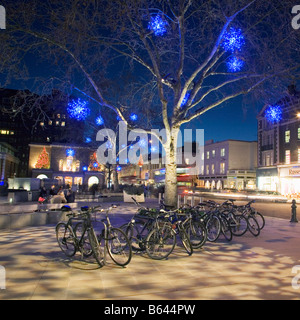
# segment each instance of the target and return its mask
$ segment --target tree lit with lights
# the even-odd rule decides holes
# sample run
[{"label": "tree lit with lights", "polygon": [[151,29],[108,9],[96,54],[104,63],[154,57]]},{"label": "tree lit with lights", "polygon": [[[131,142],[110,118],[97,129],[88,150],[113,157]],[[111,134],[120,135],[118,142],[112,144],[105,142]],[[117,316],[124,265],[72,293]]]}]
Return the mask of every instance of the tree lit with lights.
[{"label": "tree lit with lights", "polygon": [[[282,92],[288,80],[299,79],[300,68],[295,59],[295,48],[299,48],[299,35],[291,30],[290,10],[295,0],[285,0],[283,4],[275,0],[255,1],[175,1],[106,1],[101,7],[94,1],[79,2],[75,7],[70,3],[57,2],[57,14],[53,19],[44,19],[45,15],[53,16],[53,7],[49,1],[40,2],[33,0],[35,10],[33,15],[32,6],[24,6],[22,14],[13,1],[7,2],[11,26],[5,33],[0,33],[2,63],[1,67],[6,71],[3,83],[7,83],[16,68],[33,67],[24,60],[15,62],[24,52],[37,53],[37,59],[43,56],[48,64],[46,69],[51,71],[51,81],[59,81],[70,94],[76,89],[99,109],[91,111],[96,118],[91,118],[88,103],[77,98],[68,104],[68,116],[80,121],[92,120],[93,127],[102,125],[102,119],[94,111],[113,112],[112,116],[104,114],[106,128],[110,127],[109,119],[122,120],[129,130],[138,127],[150,135],[154,129],[165,130],[166,139],[162,140],[157,134],[153,134],[160,142],[157,153],[163,145],[166,160],[165,187],[165,203],[170,206],[177,206],[177,151],[176,147],[181,129],[213,110],[217,113],[219,107],[255,92],[255,98],[264,105],[265,93]],[[266,109],[266,119],[271,122],[281,121],[282,112],[277,105]],[[38,91],[45,78],[41,76],[41,81],[35,81]],[[88,166],[89,170],[95,170],[93,158]],[[68,24],[70,16],[77,17]],[[28,111],[28,106],[24,106],[24,113]],[[43,20],[43,29],[39,27]],[[58,68],[58,61],[63,61]]]}]

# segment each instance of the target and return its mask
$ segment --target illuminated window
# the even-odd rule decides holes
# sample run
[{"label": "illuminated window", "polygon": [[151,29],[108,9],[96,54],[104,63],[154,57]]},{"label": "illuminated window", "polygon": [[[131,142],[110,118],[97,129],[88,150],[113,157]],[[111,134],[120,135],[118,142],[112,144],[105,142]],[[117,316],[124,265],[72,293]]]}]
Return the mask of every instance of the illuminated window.
[{"label": "illuminated window", "polygon": [[298,140],[300,140],[300,126],[298,129]]},{"label": "illuminated window", "polygon": [[290,130],[286,130],[285,133],[285,143],[289,143],[290,141]]},{"label": "illuminated window", "polygon": [[225,156],[225,148],[222,148],[220,152],[220,156],[223,157]]},{"label": "illuminated window", "polygon": [[201,165],[201,175],[204,175],[204,165]]},{"label": "illuminated window", "polygon": [[58,121],[56,121],[56,126],[59,126],[60,122]]},{"label": "illuminated window", "polygon": [[215,158],[215,150],[212,150],[212,158]]},{"label": "illuminated window", "polygon": [[206,159],[209,159],[210,157],[210,152],[208,150],[206,154]]},{"label": "illuminated window", "polygon": [[59,114],[57,114],[57,118],[60,119],[61,117],[61,115]]},{"label": "illuminated window", "polygon": [[286,150],[285,153],[285,164],[290,164],[290,150]]},{"label": "illuminated window", "polygon": [[59,171],[63,171],[63,166],[64,162],[62,158],[60,161],[59,159]]},{"label": "illuminated window", "polygon": [[211,173],[214,174],[215,174],[215,166],[213,163],[211,166]]},{"label": "illuminated window", "polygon": [[44,122],[40,122],[40,126],[44,126]]},{"label": "illuminated window", "polygon": [[225,163],[223,162],[221,163],[220,164],[220,172],[221,174],[225,174]]},{"label": "illuminated window", "polygon": [[82,177],[75,177],[74,180],[74,185],[82,185]]},{"label": "illuminated window", "polygon": [[209,175],[209,165],[206,165],[206,174]]},{"label": "illuminated window", "polygon": [[65,122],[63,122],[65,121],[61,122],[61,126],[65,127],[63,126],[65,126]]},{"label": "illuminated window", "polygon": [[11,131],[10,134],[13,135],[14,135],[14,131]]},{"label": "illuminated window", "polygon": [[52,120],[49,120],[48,125],[52,125]]},{"label": "illuminated window", "polygon": [[300,163],[300,148],[298,148],[298,163]]},{"label": "illuminated window", "polygon": [[76,167],[75,171],[76,169],[76,172],[78,172],[80,171],[80,162],[81,161],[77,160],[75,165]]}]

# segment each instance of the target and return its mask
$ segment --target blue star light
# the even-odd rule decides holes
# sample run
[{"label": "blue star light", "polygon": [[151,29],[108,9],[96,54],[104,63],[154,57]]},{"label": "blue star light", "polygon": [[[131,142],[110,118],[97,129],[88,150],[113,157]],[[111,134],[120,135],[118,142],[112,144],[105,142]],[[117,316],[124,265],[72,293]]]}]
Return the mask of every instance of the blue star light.
[{"label": "blue star light", "polygon": [[75,151],[74,150],[70,148],[71,149],[67,149],[66,151],[66,155],[69,157],[70,155],[70,157],[74,157],[75,153]]},{"label": "blue star light", "polygon": [[88,167],[86,166],[85,165],[82,169],[84,170],[82,171],[88,171]]},{"label": "blue star light", "polygon": [[100,126],[104,124],[104,118],[103,120],[102,116],[98,116],[95,121],[96,125]]},{"label": "blue star light", "polygon": [[86,137],[85,142],[87,143],[89,143],[93,140],[89,137]]},{"label": "blue star light", "polygon": [[162,36],[167,32],[167,28],[168,24],[166,20],[165,20],[159,15],[155,15],[157,16],[152,16],[148,24],[148,29],[153,31],[156,36]]},{"label": "blue star light", "polygon": [[98,163],[96,162],[94,162],[93,165],[94,168],[98,168]]},{"label": "blue star light", "polygon": [[123,169],[119,166],[117,166],[116,170],[119,172]]},{"label": "blue star light", "polygon": [[182,101],[181,106],[182,107],[184,107],[186,104],[190,96],[190,92],[187,92],[185,96]]},{"label": "blue star light", "polygon": [[132,121],[136,121],[138,118],[138,116],[134,113],[133,112],[130,116],[130,118]]},{"label": "blue star light", "polygon": [[67,111],[68,111],[70,118],[73,118],[79,121],[83,121],[88,117],[90,113],[90,109],[87,106],[88,103],[85,101],[83,101],[80,99],[76,100],[72,100],[68,105]]},{"label": "blue star light", "polygon": [[238,29],[231,27],[224,35],[221,45],[226,52],[230,52],[232,53],[236,51],[241,51],[242,48],[245,44],[245,38],[243,34],[241,29]]},{"label": "blue star light", "polygon": [[236,72],[240,71],[243,67],[245,63],[244,60],[240,59],[235,56],[234,56],[230,58],[226,63],[228,70],[228,71],[232,72]]},{"label": "blue star light", "polygon": [[268,107],[265,111],[265,117],[267,120],[268,121],[272,123],[279,122],[282,118],[282,108],[280,106],[276,105],[274,106],[268,106]]}]

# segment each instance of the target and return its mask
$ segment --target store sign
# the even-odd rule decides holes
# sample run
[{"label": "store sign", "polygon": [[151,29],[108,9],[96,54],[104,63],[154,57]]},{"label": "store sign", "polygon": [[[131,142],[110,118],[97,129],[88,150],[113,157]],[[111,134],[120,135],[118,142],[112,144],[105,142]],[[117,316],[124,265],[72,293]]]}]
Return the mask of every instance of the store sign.
[{"label": "store sign", "polygon": [[296,176],[300,175],[300,168],[290,168],[289,171],[289,175],[292,176]]}]

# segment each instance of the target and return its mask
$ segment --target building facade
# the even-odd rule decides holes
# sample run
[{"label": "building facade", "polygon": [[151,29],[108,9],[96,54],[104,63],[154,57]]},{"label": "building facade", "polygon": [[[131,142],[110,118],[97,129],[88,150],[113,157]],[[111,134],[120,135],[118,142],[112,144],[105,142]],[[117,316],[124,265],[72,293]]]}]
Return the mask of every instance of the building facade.
[{"label": "building facade", "polygon": [[16,149],[10,145],[6,143],[2,142],[0,142],[0,186],[4,186],[7,182],[9,178],[11,178],[15,177],[20,162],[18,158],[16,156],[15,158]]},{"label": "building facade", "polygon": [[258,161],[257,178],[258,190],[276,192],[285,195],[300,194],[300,92],[296,90],[296,87],[292,85],[288,89],[286,96],[281,99],[273,106],[264,106],[257,118],[258,122]]},{"label": "building facade", "polygon": [[[40,96],[27,90],[0,89],[0,142],[5,142],[13,146],[16,150],[15,156],[20,160],[20,164],[16,173],[17,177],[26,177],[30,175],[28,171],[29,165],[29,143],[54,143],[54,142],[79,144],[85,142],[84,131],[84,124],[68,117],[67,106],[70,97],[57,90],[53,90],[51,94]],[[18,108],[23,108],[23,112],[17,112]],[[42,112],[37,110],[43,110]]]},{"label": "building facade", "polygon": [[227,189],[248,190],[252,190],[256,188],[257,147],[257,141],[224,140],[220,142],[216,142],[210,140],[205,143],[203,156],[203,164],[200,170],[200,173],[197,186],[208,189]]},{"label": "building facade", "polygon": [[59,185],[68,185],[72,187],[83,188],[85,191],[94,185],[98,185],[102,186],[105,182],[105,167],[97,161],[95,150],[84,146],[78,146],[55,143],[57,144],[30,144],[29,171],[32,178],[47,179],[56,179]]}]

